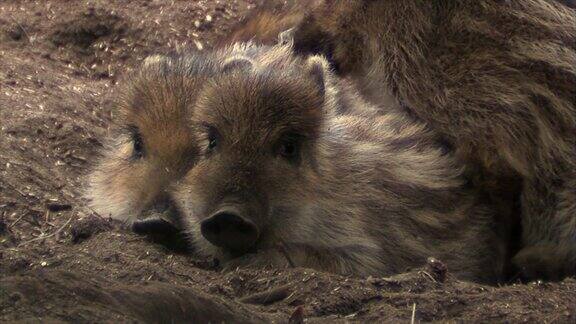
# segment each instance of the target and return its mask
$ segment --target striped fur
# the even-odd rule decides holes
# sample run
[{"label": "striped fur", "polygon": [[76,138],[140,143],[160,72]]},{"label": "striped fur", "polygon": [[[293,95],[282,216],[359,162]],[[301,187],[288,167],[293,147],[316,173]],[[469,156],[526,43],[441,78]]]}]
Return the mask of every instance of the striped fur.
[{"label": "striped fur", "polygon": [[[493,209],[481,202],[482,198],[468,186],[461,164],[429,128],[393,107],[375,106],[363,100],[350,82],[333,77],[323,57],[295,57],[290,46],[261,47],[238,45],[209,53],[150,59],[129,83],[120,103],[123,117],[119,119],[120,129],[139,128],[144,148],[143,157],[135,159],[131,140],[113,145],[94,172],[91,190],[95,208],[102,208],[116,217],[131,220],[166,196],[174,203],[183,226],[200,254],[218,257],[228,269],[237,266],[285,266],[288,262],[279,245],[295,265],[344,274],[360,275],[389,275],[424,264],[427,257],[434,256],[446,262],[453,274],[462,279],[491,282],[502,279],[505,246],[496,234]],[[261,230],[255,253],[237,257],[212,245],[201,236],[199,223],[222,205],[232,203],[243,206]],[[276,154],[276,148],[287,133],[295,135],[301,148],[298,158],[288,161]],[[212,152],[209,148],[209,129],[217,129],[219,144]]]},{"label": "striped fur", "polygon": [[[557,1],[543,0],[501,1],[497,0],[405,1],[374,0],[325,1],[306,18],[294,33],[296,50],[301,54],[321,53],[329,57],[340,74],[354,78],[365,96],[375,103],[389,102],[391,97],[417,118],[431,127],[456,148],[457,154],[466,162],[471,173],[503,208],[502,213],[521,214],[523,248],[513,261],[528,278],[559,278],[576,273],[576,92],[576,12]],[[520,211],[506,209],[520,199]]]}]

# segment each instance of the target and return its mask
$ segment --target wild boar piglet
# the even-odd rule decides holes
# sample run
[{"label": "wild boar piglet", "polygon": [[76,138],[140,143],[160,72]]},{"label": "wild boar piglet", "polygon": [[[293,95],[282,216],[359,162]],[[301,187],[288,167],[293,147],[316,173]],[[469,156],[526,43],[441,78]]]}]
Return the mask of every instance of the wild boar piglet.
[{"label": "wild boar piglet", "polygon": [[226,269],[241,266],[300,266],[338,273],[362,276],[394,274],[423,264],[430,255],[444,260],[455,275],[463,279],[492,282],[502,277],[505,246],[496,233],[493,212],[467,184],[461,164],[429,128],[395,108],[375,107],[363,100],[349,81],[333,77],[325,59],[319,56],[295,57],[290,45],[267,47],[239,44],[215,52],[182,54],[172,57],[150,58],[128,85],[119,105],[124,114],[120,121],[121,136],[109,148],[92,175],[89,194],[96,209],[102,214],[133,222],[158,206],[169,210],[171,221],[186,232],[198,253],[219,258]]}]

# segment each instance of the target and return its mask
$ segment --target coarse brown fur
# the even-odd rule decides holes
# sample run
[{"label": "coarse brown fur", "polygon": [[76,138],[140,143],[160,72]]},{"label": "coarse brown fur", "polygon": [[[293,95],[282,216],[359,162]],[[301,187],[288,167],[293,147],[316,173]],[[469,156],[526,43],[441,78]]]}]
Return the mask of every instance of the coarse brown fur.
[{"label": "coarse brown fur", "polygon": [[470,171],[501,206],[510,207],[519,199],[520,212],[502,210],[503,213],[521,214],[522,230],[522,249],[513,260],[528,278],[557,278],[576,274],[576,12],[557,1],[543,0],[502,1],[498,0],[404,1],[378,0],[327,0],[306,17],[294,33],[296,50],[303,54],[322,53],[330,59],[340,74],[354,78],[365,96],[375,103],[394,102],[431,127],[456,148],[457,154],[466,162]]},{"label": "coarse brown fur", "polygon": [[[325,59],[318,57],[300,58],[294,56],[290,46],[263,47],[236,45],[211,54],[189,54],[173,57],[149,59],[127,88],[119,105],[124,115],[119,121],[122,135],[109,149],[92,175],[89,193],[96,211],[132,222],[158,201],[170,200],[184,228],[200,254],[218,257],[228,269],[241,265],[262,266],[300,266],[351,275],[390,275],[423,264],[427,257],[434,256],[446,262],[452,273],[463,279],[492,282],[502,278],[505,246],[495,233],[493,210],[480,202],[482,198],[467,185],[461,165],[429,128],[395,109],[377,108],[362,100],[350,82],[332,77]],[[249,250],[240,253],[215,246],[205,239],[201,224],[223,206],[232,206],[258,228],[258,240]],[[296,153],[288,155],[283,148],[288,142]]]},{"label": "coarse brown fur", "polygon": [[[232,33],[219,39],[216,46],[217,48],[225,47],[238,42],[251,42],[261,45],[275,45],[283,32],[289,32],[302,24],[307,24],[304,19],[314,18],[314,14],[308,14],[322,5],[326,1],[320,0],[264,0],[259,2],[253,10],[232,28]],[[308,52],[313,47],[319,53],[323,44],[327,39],[323,38],[310,38],[306,47]],[[553,0],[572,8],[576,8],[576,0]],[[325,55],[332,51],[325,47],[322,51]]]},{"label": "coarse brown fur", "polygon": [[299,25],[306,14],[308,12],[320,4],[322,0],[266,0],[261,3],[234,27],[232,31],[228,36],[221,38],[218,42],[217,47],[226,47],[232,44],[240,42],[250,42],[260,45],[275,45],[278,41],[279,35],[284,32]]}]

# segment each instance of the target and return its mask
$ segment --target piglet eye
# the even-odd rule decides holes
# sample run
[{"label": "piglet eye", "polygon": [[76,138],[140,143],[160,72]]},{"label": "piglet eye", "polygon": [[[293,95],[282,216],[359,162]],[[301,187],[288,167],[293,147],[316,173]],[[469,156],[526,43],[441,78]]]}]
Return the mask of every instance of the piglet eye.
[{"label": "piglet eye", "polygon": [[219,139],[219,135],[217,131],[214,127],[209,127],[208,130],[208,150],[212,150],[216,148],[218,145]]},{"label": "piglet eye", "polygon": [[300,153],[301,142],[299,136],[289,135],[284,138],[279,144],[278,149],[278,154],[282,157],[292,162],[296,161],[299,157]]},{"label": "piglet eye", "polygon": [[133,126],[129,127],[129,129],[132,138],[133,148],[132,158],[135,159],[140,159],[144,157],[144,143],[142,137],[142,136],[137,127]]},{"label": "piglet eye", "polygon": [[290,142],[286,142],[281,144],[279,154],[286,158],[291,158],[295,156],[297,152],[297,148],[295,144],[295,143]]}]

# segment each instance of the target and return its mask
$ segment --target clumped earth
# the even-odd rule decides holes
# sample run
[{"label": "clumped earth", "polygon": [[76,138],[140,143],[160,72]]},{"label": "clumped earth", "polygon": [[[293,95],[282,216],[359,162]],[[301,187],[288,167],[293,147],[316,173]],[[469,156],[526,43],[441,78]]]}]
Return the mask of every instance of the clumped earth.
[{"label": "clumped earth", "polygon": [[250,322],[395,321],[576,322],[576,280],[570,279],[555,283],[536,282],[493,287],[457,281],[439,260],[431,260],[420,269],[389,278],[358,278],[338,276],[305,269],[269,270],[238,270],[222,274],[213,260],[202,260],[182,249],[172,249],[126,230],[122,226],[93,213],[82,198],[83,180],[102,145],[102,141],[114,118],[112,100],[115,89],[125,75],[149,54],[183,48],[205,50],[257,5],[256,1],[184,1],[126,0],[60,1],[56,0],[30,1],[2,0],[0,7],[0,321],[77,321],[94,322],[147,321],[151,322],[174,321]]}]

